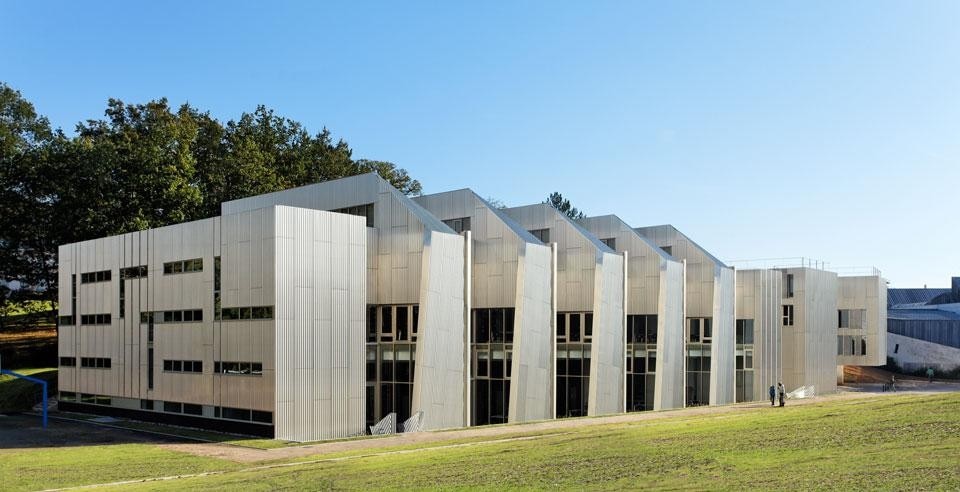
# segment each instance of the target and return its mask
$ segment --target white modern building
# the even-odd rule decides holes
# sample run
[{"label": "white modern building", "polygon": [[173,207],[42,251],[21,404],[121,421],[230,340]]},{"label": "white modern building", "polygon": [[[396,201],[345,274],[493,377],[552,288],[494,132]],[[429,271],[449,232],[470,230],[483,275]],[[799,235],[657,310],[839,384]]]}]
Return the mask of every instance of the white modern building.
[{"label": "white modern building", "polygon": [[305,441],[349,437],[366,433],[440,429],[763,399],[768,386],[781,379],[789,389],[815,385],[817,394],[835,390],[837,364],[882,365],[886,351],[885,283],[880,276],[844,277],[814,267],[734,271],[670,225],[634,229],[614,215],[573,220],[545,203],[501,210],[468,189],[410,198],[373,173],[223,203],[218,217],[60,246],[59,255],[60,408]]}]

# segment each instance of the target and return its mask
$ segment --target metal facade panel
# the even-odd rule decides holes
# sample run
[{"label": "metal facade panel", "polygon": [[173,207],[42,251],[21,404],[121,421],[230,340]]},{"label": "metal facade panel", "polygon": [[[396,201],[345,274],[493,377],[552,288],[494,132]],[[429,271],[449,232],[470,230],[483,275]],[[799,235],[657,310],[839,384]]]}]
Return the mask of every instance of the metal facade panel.
[{"label": "metal facade panel", "polygon": [[711,371],[710,404],[716,406],[735,402],[735,278],[736,272],[731,268],[717,266],[716,271],[716,277],[714,287],[713,341],[711,345]]},{"label": "metal facade panel", "polygon": [[278,294],[276,309],[276,353],[275,436],[281,439],[304,441],[348,437],[364,433],[365,336],[363,328],[366,297],[365,282],[355,283],[352,278],[364,278],[367,255],[365,225],[363,218],[312,210],[276,206],[276,287]]},{"label": "metal facade panel", "polygon": [[596,271],[596,296],[593,310],[594,314],[593,340],[591,346],[591,369],[589,389],[588,415],[600,415],[624,412],[625,401],[624,372],[625,368],[624,257],[617,254],[604,252]]},{"label": "metal facade panel", "polygon": [[782,338],[783,382],[789,392],[801,386],[815,386],[818,395],[836,391],[837,337],[837,310],[838,282],[836,273],[810,268],[788,268],[781,271],[794,275],[794,297],[783,299],[783,304],[794,306],[794,326],[782,326]]},{"label": "metal facade panel", "polygon": [[547,419],[553,417],[554,407],[552,396],[554,359],[552,348],[554,334],[552,327],[553,314],[551,294],[552,282],[552,252],[549,247],[525,242],[518,275],[518,283],[523,289],[518,291],[515,327],[520,327],[515,333],[513,342],[514,352],[510,392],[509,422],[520,422]]},{"label": "metal facade panel", "polygon": [[465,330],[463,289],[464,283],[464,242],[462,236],[429,230],[425,239],[419,313],[420,317],[413,390],[412,413],[424,411],[424,429],[438,429],[466,426],[464,407],[464,380],[466,368],[464,334]]},{"label": "metal facade panel", "polygon": [[749,319],[754,321],[754,374],[753,395],[756,400],[765,400],[768,395],[768,388],[781,380],[781,342],[780,338],[782,287],[782,272],[775,270],[756,269],[736,271],[737,286],[736,319]]},{"label": "metal facade panel", "polygon": [[684,265],[678,262],[661,259],[660,291],[658,311],[657,359],[654,398],[654,410],[684,408],[685,343],[683,290],[685,279]]}]

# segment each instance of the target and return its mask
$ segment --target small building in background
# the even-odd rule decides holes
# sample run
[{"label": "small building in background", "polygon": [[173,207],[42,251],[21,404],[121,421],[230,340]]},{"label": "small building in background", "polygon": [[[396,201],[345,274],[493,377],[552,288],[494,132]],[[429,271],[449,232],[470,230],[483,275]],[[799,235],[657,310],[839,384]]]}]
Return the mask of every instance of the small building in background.
[{"label": "small building in background", "polygon": [[960,277],[952,277],[950,289],[928,288],[890,288],[887,292],[888,310],[886,355],[905,371],[925,371],[928,367],[941,372],[957,371],[960,367]]}]

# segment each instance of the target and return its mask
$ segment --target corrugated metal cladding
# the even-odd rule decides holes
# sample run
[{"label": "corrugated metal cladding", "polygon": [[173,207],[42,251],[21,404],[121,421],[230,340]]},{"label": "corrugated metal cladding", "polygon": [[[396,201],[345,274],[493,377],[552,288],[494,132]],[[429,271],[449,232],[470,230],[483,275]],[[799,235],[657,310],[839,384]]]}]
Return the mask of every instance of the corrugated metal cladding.
[{"label": "corrugated metal cladding", "polygon": [[[658,345],[654,395],[654,409],[683,408],[684,343],[683,290],[684,275],[682,263],[674,259],[649,239],[637,232],[615,215],[583,218],[578,222],[593,235],[599,238],[613,238],[616,252],[628,252],[628,314],[658,315]],[[666,387],[662,381],[668,381]]]},{"label": "corrugated metal cladding", "polygon": [[789,392],[803,386],[815,385],[817,394],[829,393],[836,391],[837,339],[837,305],[838,288],[837,275],[832,272],[809,268],[789,268],[782,271],[794,275],[794,297],[783,299],[783,304],[794,305],[794,315],[793,326],[782,326],[782,366],[783,382]]},{"label": "corrugated metal cladding", "polygon": [[731,268],[717,266],[715,270],[716,274],[714,288],[713,340],[711,348],[711,379],[710,404],[716,406],[735,402],[735,281],[735,271]]},{"label": "corrugated metal cladding", "polygon": [[463,297],[464,275],[464,242],[461,236],[439,232],[428,231],[423,254],[423,268],[420,317],[420,326],[427,327],[418,334],[413,392],[412,413],[423,411],[424,429],[439,429],[465,426],[464,414],[465,390],[463,382],[466,368],[464,354],[464,301]]},{"label": "corrugated metal cladding", "polygon": [[736,310],[736,319],[750,319],[754,321],[754,377],[753,394],[755,399],[764,400],[768,395],[768,388],[781,380],[781,329],[782,272],[775,270],[756,269],[754,270],[736,270],[737,293]]},{"label": "corrugated metal cladding", "polygon": [[306,441],[355,436],[364,432],[365,412],[364,398],[365,370],[366,238],[365,220],[359,217],[290,207],[274,207],[276,228],[275,249],[277,302],[276,307],[276,391],[275,436],[279,439]]},{"label": "corrugated metal cladding", "polygon": [[559,311],[593,312],[594,317],[591,372],[589,385],[588,414],[593,415],[622,412],[625,403],[624,388],[624,335],[623,258],[582,227],[546,203],[506,209],[504,213],[528,230],[549,229],[549,242],[557,242],[557,303]]},{"label": "corrugated metal cladding", "polygon": [[685,318],[712,317],[713,339],[711,346],[711,371],[710,404],[732,403],[735,399],[735,321],[734,317],[735,291],[735,275],[734,271],[671,225],[639,227],[635,230],[661,248],[668,248],[672,257],[686,262],[684,306]]},{"label": "corrugated metal cladding", "polygon": [[599,415],[625,412],[624,372],[625,368],[624,323],[624,257],[617,254],[601,252],[596,271],[596,294],[594,298],[594,333],[591,348],[592,361],[589,388],[588,415]]},{"label": "corrugated metal cladding", "polygon": [[684,264],[675,261],[661,260],[660,294],[658,314],[657,363],[655,381],[654,410],[683,408],[685,404],[684,397],[685,353],[684,310],[683,289],[685,280]]},{"label": "corrugated metal cladding", "polygon": [[551,271],[551,250],[507,216],[495,208],[469,189],[459,190],[413,198],[417,203],[441,220],[469,218],[473,252],[471,288],[473,308],[515,308],[513,350],[508,421],[515,422],[546,419],[552,415],[550,374],[553,362],[550,349],[552,341]]}]

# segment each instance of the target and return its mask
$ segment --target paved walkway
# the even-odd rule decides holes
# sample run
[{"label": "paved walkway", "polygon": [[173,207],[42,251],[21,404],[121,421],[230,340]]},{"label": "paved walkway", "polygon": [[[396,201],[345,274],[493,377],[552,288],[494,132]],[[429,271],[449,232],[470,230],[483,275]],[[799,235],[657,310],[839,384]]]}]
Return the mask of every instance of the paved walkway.
[{"label": "paved walkway", "polygon": [[[598,417],[550,420],[523,424],[474,427],[454,430],[399,434],[383,437],[321,443],[264,450],[226,444],[190,443],[160,444],[162,448],[245,463],[323,455],[348,451],[362,451],[415,444],[436,443],[460,439],[481,438],[501,439],[505,437],[545,431],[560,431],[595,425],[642,422],[674,417],[685,417],[769,410],[770,405],[764,401],[715,407],[696,407],[656,412],[641,412]],[[817,404],[825,401],[852,400],[899,394],[922,394],[931,392],[960,391],[960,384],[936,383],[929,385],[925,383],[911,387],[904,385],[898,393],[880,392],[881,385],[863,385],[859,388],[843,388],[835,394],[799,400],[789,400],[787,406]]]}]

